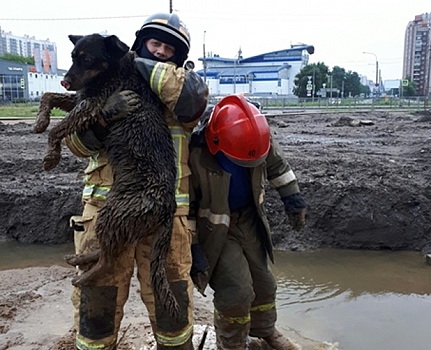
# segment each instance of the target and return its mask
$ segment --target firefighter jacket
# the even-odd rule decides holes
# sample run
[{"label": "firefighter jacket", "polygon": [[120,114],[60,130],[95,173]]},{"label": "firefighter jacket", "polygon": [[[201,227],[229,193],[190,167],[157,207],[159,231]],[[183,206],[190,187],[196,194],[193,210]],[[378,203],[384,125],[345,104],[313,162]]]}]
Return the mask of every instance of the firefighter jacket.
[{"label": "firefighter jacket", "polygon": [[[174,64],[158,62],[146,59],[137,58],[135,62],[138,69],[146,80],[150,83],[152,89],[163,103],[163,113],[170,129],[176,151],[177,171],[176,193],[177,209],[176,215],[187,215],[189,208],[189,180],[190,170],[188,164],[189,148],[188,146],[192,129],[198,122],[199,118],[204,111],[208,101],[208,87],[194,71],[188,71],[183,68],[177,68]],[[85,132],[75,133],[65,139],[66,144],[73,154],[79,157],[90,157],[90,161],[85,171],[83,197],[83,201],[91,203],[98,206],[102,205],[112,185],[113,178],[112,173],[105,150],[92,132],[89,130]]]},{"label": "firefighter jacket", "polygon": [[[196,220],[196,232],[197,242],[202,248],[209,263],[208,278],[210,278],[226,239],[230,222],[230,211],[228,203],[228,198],[230,179],[230,174],[224,171],[218,164],[215,158],[209,151],[206,145],[201,144],[197,147],[192,144],[189,161],[192,173],[191,180],[191,189],[190,220]],[[270,229],[264,207],[265,191],[264,187],[267,180],[279,192],[281,199],[299,192],[296,176],[283,156],[282,151],[277,143],[271,140],[271,146],[265,161],[261,165],[248,169],[252,187],[253,202],[249,204],[255,206],[262,225],[262,234],[260,238],[263,246],[270,259],[274,263]]]}]

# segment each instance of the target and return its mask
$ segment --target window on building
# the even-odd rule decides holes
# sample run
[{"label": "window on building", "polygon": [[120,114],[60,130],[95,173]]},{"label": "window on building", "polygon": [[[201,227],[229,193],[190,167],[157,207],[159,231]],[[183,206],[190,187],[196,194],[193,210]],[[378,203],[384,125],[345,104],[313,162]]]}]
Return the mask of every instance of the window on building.
[{"label": "window on building", "polygon": [[11,74],[9,75],[0,75],[0,81],[2,85],[2,89],[0,91],[2,96],[0,97],[4,100],[14,101],[19,100],[24,98],[25,87],[23,90],[21,83],[21,79],[23,79],[23,75],[17,75]]}]

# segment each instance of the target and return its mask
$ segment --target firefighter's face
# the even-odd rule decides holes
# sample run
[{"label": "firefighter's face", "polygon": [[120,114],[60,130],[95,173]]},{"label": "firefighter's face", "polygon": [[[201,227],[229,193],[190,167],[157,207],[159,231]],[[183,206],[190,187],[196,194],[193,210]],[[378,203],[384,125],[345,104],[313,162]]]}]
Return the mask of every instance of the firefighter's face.
[{"label": "firefighter's face", "polygon": [[149,52],[162,61],[166,61],[173,57],[175,53],[175,47],[171,45],[162,42],[156,39],[148,39],[146,42],[146,46]]}]

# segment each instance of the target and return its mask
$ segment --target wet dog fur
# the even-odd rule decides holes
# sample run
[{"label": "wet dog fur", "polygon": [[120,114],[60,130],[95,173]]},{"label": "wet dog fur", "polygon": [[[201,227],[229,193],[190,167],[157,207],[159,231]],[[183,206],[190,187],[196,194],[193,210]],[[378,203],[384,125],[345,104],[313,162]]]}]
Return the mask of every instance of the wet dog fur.
[{"label": "wet dog fur", "polygon": [[110,131],[104,143],[113,172],[114,181],[106,200],[99,213],[96,224],[96,232],[101,247],[98,251],[85,255],[71,255],[64,258],[72,265],[84,267],[87,263],[92,263],[91,268],[74,278],[72,282],[75,286],[93,285],[98,280],[112,271],[114,260],[121,252],[124,246],[138,243],[144,236],[154,235],[151,258],[150,277],[155,296],[173,317],[179,318],[179,306],[169,285],[166,272],[166,259],[171,239],[174,214],[176,210],[175,189],[176,170],[175,159],[175,151],[169,129],[162,113],[160,102],[141,78],[134,65],[134,53],[114,35],[106,37],[96,34],[84,36],[69,35],[69,38],[75,46],[72,52],[73,63],[64,78],[63,85],[77,94],[61,93],[45,93],[42,97],[34,130],[37,134],[44,131],[49,125],[51,109],[56,107],[68,112],[65,118],[50,130],[48,141],[48,152],[44,159],[44,170],[51,170],[59,163],[61,155],[61,140],[76,131],[87,129],[96,122],[108,97],[116,91],[131,90],[139,94],[142,102],[140,107],[126,118],[109,126]]}]

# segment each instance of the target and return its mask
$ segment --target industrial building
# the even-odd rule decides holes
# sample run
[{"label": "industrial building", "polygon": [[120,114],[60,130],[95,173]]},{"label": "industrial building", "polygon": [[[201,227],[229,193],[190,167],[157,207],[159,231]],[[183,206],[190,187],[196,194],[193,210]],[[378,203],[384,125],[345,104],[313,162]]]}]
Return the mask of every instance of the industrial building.
[{"label": "industrial building", "polygon": [[253,57],[243,58],[241,48],[235,58],[223,58],[218,55],[210,55],[199,58],[203,65],[203,69],[196,72],[206,81],[209,88],[210,95],[215,96],[220,95],[221,96],[233,93],[242,93],[250,95],[263,96],[280,96],[293,97],[294,80],[296,76],[304,66],[308,64],[309,55],[314,53],[314,47],[310,45],[300,44],[298,45],[291,45],[291,48],[262,54]]}]

